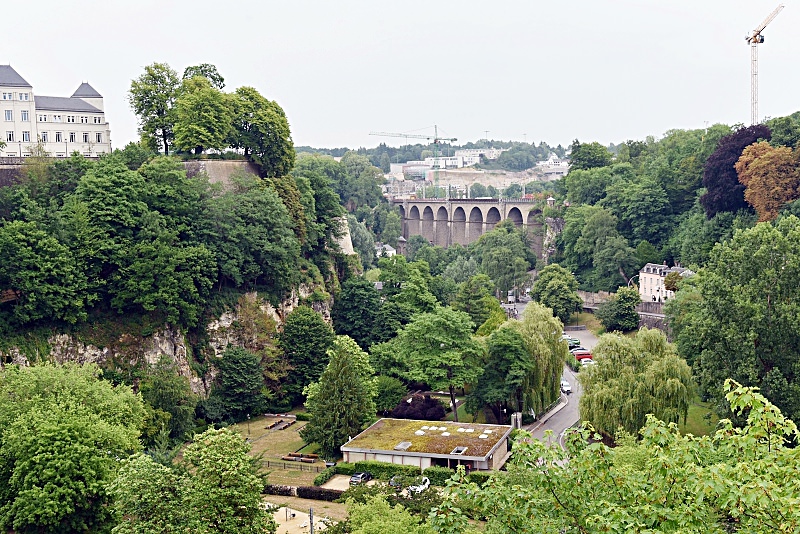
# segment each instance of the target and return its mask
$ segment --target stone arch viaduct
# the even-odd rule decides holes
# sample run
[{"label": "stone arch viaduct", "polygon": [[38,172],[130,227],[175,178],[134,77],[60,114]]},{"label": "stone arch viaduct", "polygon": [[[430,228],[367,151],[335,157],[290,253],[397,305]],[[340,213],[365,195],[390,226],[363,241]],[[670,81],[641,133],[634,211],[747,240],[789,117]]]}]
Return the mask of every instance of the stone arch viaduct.
[{"label": "stone arch viaduct", "polygon": [[454,244],[468,245],[493,228],[502,221],[509,219],[518,227],[528,232],[530,241],[537,256],[541,257],[543,239],[545,231],[541,208],[541,201],[518,199],[419,199],[413,200],[397,199],[393,202],[399,208],[402,224],[403,237],[407,239],[413,235],[421,235],[433,244],[445,247]]}]

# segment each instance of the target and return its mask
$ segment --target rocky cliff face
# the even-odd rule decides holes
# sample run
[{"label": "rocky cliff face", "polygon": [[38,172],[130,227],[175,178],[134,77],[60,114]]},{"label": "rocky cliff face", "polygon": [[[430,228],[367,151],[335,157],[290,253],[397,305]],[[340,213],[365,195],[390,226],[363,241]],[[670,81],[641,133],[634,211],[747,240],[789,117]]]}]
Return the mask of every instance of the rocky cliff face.
[{"label": "rocky cliff face", "polygon": [[303,302],[322,314],[329,323],[332,301],[328,300],[312,302],[307,300],[314,293],[310,287],[301,286],[291,297],[275,307],[255,293],[248,293],[242,296],[233,310],[226,312],[208,323],[198,341],[190,343],[187,338],[187,333],[167,325],[147,336],[136,336],[123,331],[104,343],[93,343],[65,333],[54,333],[48,338],[49,354],[25,354],[18,348],[13,347],[6,351],[0,351],[0,367],[3,361],[28,366],[30,359],[58,362],[94,363],[104,369],[127,370],[154,364],[165,355],[177,364],[180,375],[188,377],[193,391],[202,396],[207,396],[216,373],[213,363],[214,359],[221,357],[228,345],[241,346],[255,353],[270,349],[274,344],[276,334],[290,312]]}]

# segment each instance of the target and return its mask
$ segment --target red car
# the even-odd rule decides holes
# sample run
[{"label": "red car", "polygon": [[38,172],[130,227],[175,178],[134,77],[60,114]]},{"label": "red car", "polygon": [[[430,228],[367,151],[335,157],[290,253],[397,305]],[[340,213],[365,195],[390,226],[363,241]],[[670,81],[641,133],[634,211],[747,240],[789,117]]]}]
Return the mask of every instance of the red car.
[{"label": "red car", "polygon": [[577,350],[572,352],[572,353],[577,360],[580,361],[584,359],[589,359],[589,360],[593,359],[592,353],[590,351],[586,350]]}]

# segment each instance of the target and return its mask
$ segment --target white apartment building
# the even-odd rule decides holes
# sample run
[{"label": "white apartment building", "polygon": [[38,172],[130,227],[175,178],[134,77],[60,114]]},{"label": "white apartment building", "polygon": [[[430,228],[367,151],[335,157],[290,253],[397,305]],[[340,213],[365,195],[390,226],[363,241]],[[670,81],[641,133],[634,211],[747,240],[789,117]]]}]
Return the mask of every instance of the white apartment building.
[{"label": "white apartment building", "polygon": [[9,65],[0,65],[0,139],[6,146],[0,149],[0,157],[29,157],[37,143],[41,142],[43,149],[50,155],[56,157],[67,157],[75,151],[86,157],[94,157],[111,152],[110,126],[104,115],[103,97],[87,83],[82,83],[71,97],[56,97],[35,95],[32,86]]},{"label": "white apartment building", "polygon": [[669,273],[673,272],[678,272],[682,277],[692,276],[694,272],[686,268],[681,267],[679,263],[671,268],[664,264],[647,263],[639,272],[639,291],[642,301],[647,302],[662,302],[674,297],[674,292],[666,289],[664,285],[664,280]]},{"label": "white apartment building", "polygon": [[559,178],[565,176],[569,171],[569,160],[562,160],[552,153],[551,152],[547,160],[537,162],[536,167],[547,177],[554,178]]},{"label": "white apartment building", "polygon": [[510,149],[484,148],[482,149],[460,149],[455,151],[455,156],[460,156],[464,158],[471,158],[476,159],[479,163],[481,155],[488,160],[496,160],[501,154]]}]

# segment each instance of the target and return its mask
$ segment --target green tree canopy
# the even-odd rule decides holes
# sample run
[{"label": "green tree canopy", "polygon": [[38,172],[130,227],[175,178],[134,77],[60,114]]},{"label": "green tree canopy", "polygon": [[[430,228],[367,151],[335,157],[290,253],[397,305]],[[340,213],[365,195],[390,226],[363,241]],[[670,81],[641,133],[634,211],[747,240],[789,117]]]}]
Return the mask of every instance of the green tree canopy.
[{"label": "green tree canopy", "polygon": [[651,414],[661,420],[678,423],[680,419],[685,419],[695,391],[690,368],[679,356],[661,331],[644,327],[633,338],[612,334],[604,334],[593,350],[596,365],[578,375],[585,392],[580,399],[581,417],[592,424],[594,428],[608,436],[613,436],[620,429],[634,435],[645,425],[647,416]]},{"label": "green tree canopy", "polygon": [[438,307],[431,312],[418,314],[413,317],[411,322],[403,328],[393,344],[397,357],[407,366],[409,379],[426,383],[434,390],[449,390],[455,418],[457,422],[455,389],[474,382],[480,371],[478,364],[482,348],[470,337],[474,326],[468,314],[445,307]]},{"label": "green tree canopy", "polygon": [[557,264],[550,264],[540,271],[534,285],[530,295],[532,299],[552,309],[554,315],[560,319],[562,323],[567,324],[572,313],[583,303],[577,293],[578,283],[574,276],[571,272]]},{"label": "green tree canopy", "polygon": [[790,415],[800,414],[800,385],[797,380],[797,362],[800,357],[800,329],[797,324],[800,283],[800,221],[793,215],[779,219],[775,225],[760,223],[753,228],[737,232],[731,241],[716,245],[706,266],[695,275],[684,280],[681,289],[666,308],[680,353],[692,364],[702,391],[711,397],[720,410],[726,410],[721,384],[728,377],[746,384],[760,387],[766,397]]},{"label": "green tree canopy", "polygon": [[113,515],[109,507],[111,500],[105,486],[114,479],[119,460],[141,449],[138,439],[143,421],[144,411],[141,400],[126,386],[113,387],[110,383],[97,379],[98,369],[90,364],[84,367],[73,365],[58,366],[46,364],[29,367],[6,366],[0,370],[0,506],[0,528],[20,532],[51,532],[58,533],[107,531],[113,524]]},{"label": "green tree canopy", "polygon": [[376,410],[374,399],[376,392],[373,380],[374,372],[369,362],[369,356],[359,348],[353,340],[346,336],[337,336],[329,353],[329,362],[318,382],[313,383],[306,388],[306,407],[311,415],[311,420],[300,432],[306,443],[318,443],[325,458],[333,458],[339,455],[339,447],[348,441],[348,437],[357,435],[373,420]]},{"label": "green tree canopy", "polygon": [[208,149],[221,150],[228,146],[228,140],[233,120],[233,111],[228,98],[223,92],[213,86],[207,78],[202,76],[196,76],[189,79],[185,79],[175,103],[175,120],[174,131],[176,148],[186,151],[193,151],[197,156]]},{"label": "green tree canopy", "polygon": [[279,347],[283,352],[291,368],[282,386],[283,391],[295,402],[299,402],[304,388],[309,384],[318,380],[328,362],[328,352],[332,347],[334,340],[334,333],[332,328],[326,323],[321,315],[307,306],[299,306],[288,315],[282,332],[279,336]]},{"label": "green tree canopy", "polygon": [[165,63],[154,63],[145,67],[145,72],[131,82],[128,98],[131,108],[139,120],[140,132],[150,148],[163,149],[164,154],[168,154],[174,137],[175,113],[174,107],[179,91],[180,83],[177,73]]}]

